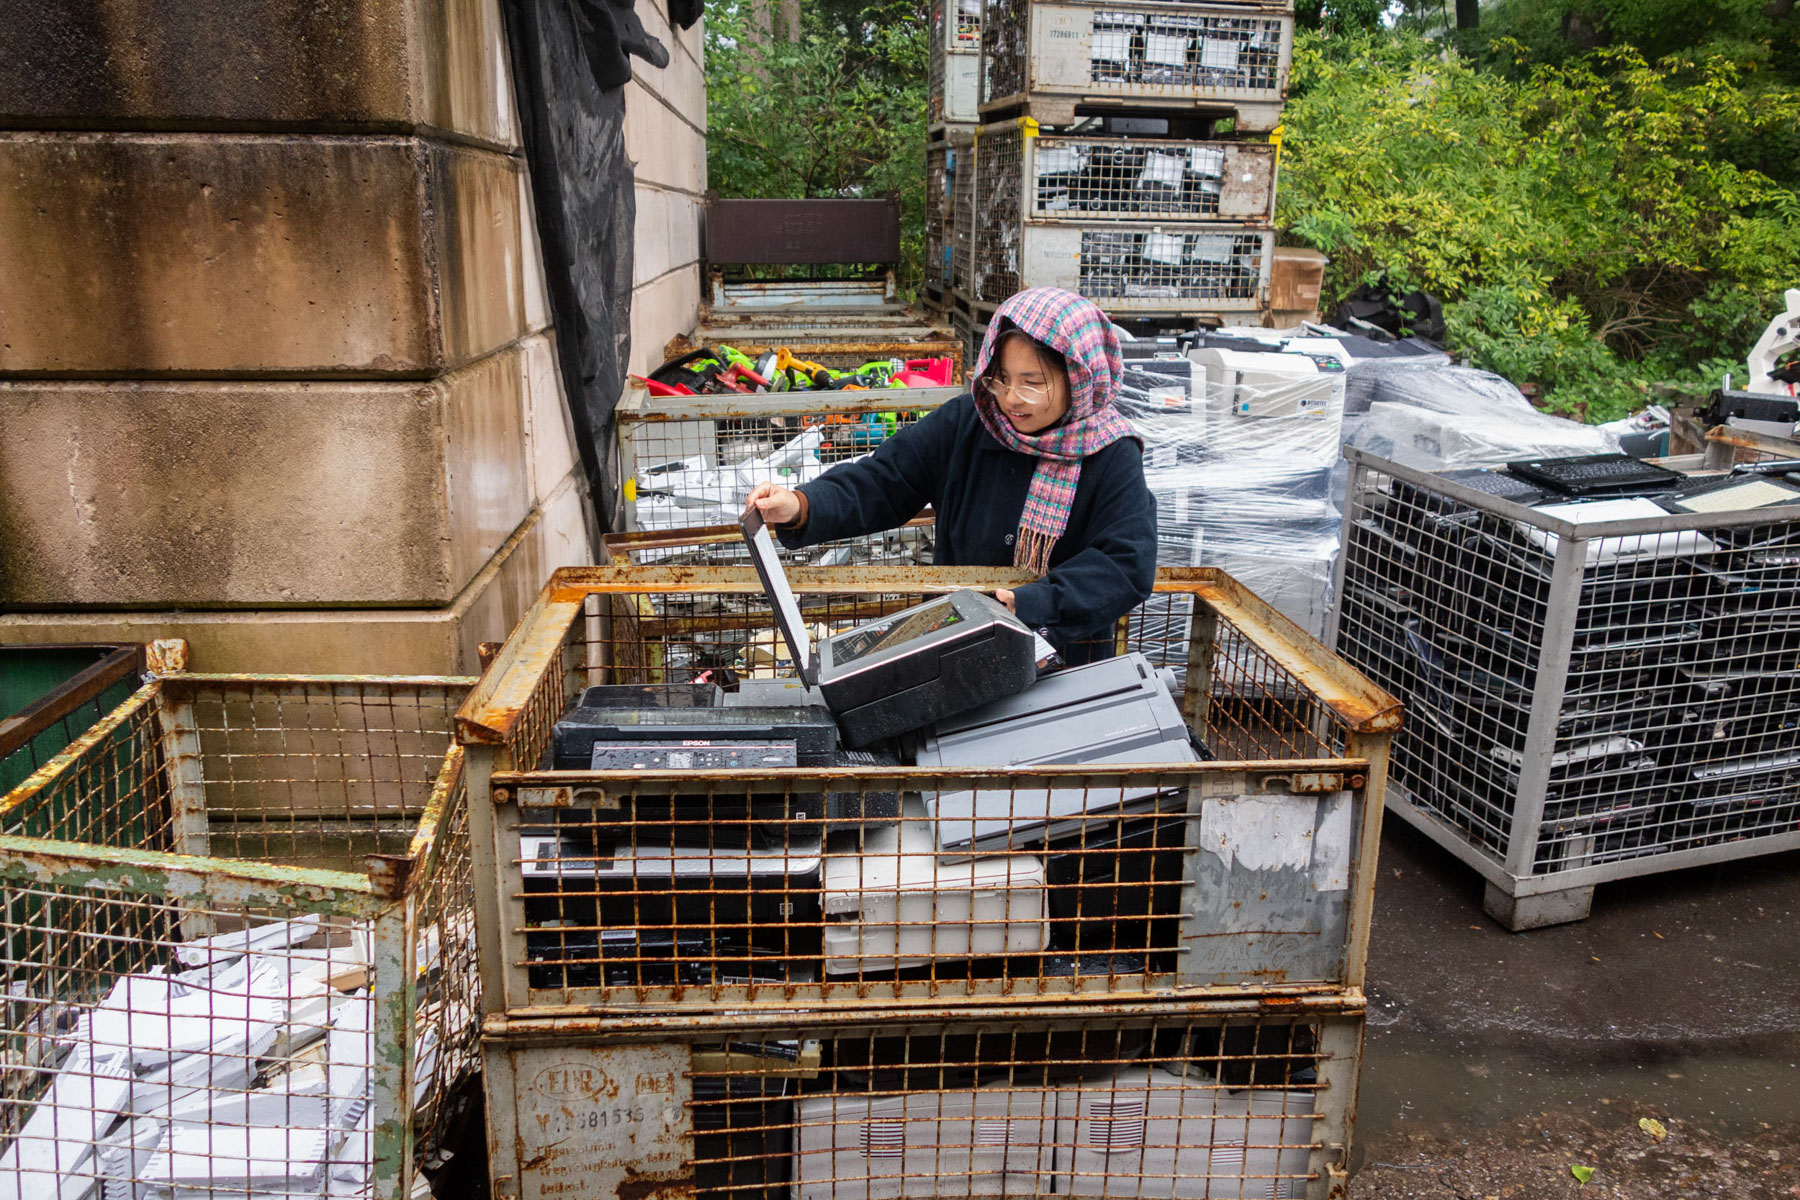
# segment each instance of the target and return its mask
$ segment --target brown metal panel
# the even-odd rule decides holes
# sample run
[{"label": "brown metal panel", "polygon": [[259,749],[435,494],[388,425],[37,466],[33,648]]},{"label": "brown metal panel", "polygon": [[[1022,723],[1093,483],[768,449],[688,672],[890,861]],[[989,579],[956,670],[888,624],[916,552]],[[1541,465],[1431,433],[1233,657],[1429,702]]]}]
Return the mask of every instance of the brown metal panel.
[{"label": "brown metal panel", "polygon": [[705,255],[708,263],[777,264],[890,263],[900,260],[899,208],[896,200],[715,199],[708,205],[705,228]]}]

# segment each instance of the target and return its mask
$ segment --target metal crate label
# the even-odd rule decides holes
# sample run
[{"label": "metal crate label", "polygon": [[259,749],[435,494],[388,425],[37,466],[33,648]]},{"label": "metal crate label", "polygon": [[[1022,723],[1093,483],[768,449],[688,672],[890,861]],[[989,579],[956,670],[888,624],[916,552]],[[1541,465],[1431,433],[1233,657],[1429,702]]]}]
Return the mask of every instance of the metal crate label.
[{"label": "metal crate label", "polygon": [[620,1200],[669,1200],[694,1193],[688,1108],[691,1086],[688,1046],[680,1043],[611,1046],[601,1045],[512,1048],[500,1051],[512,1057],[516,1119],[517,1196],[522,1200],[572,1200],[576,1197],[616,1197]]},{"label": "metal crate label", "polygon": [[1356,851],[1356,794],[1348,791],[1319,796],[1280,795],[1201,796],[1198,828],[1191,828],[1184,889],[1181,975],[1184,982],[1211,986],[1336,978],[1340,972],[1348,922],[1351,874]]}]

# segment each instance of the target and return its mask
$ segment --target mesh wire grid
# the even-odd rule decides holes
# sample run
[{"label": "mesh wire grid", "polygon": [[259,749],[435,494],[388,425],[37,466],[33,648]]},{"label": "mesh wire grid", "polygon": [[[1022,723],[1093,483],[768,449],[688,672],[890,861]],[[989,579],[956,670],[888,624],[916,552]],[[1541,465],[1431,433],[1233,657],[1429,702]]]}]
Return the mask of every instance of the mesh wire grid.
[{"label": "mesh wire grid", "polygon": [[[1345,758],[1346,728],[1291,669],[1207,605],[1197,623],[1195,596],[1160,592],[1114,634],[1154,664],[1179,664],[1184,718],[1217,763],[1065,771],[1053,777],[1003,770],[881,767],[879,758],[822,770],[575,773],[552,752],[552,726],[581,689],[596,683],[649,684],[736,679],[740,688],[786,676],[785,654],[761,591],[645,591],[595,593],[585,599],[525,694],[497,760],[515,765],[490,780],[510,797],[494,814],[506,963],[522,992],[508,1007],[687,1002],[728,995],[748,1002],[1150,990],[1241,950],[1249,960],[1220,972],[1303,986],[1344,975],[1358,809],[1341,780],[1322,793],[1259,801],[1296,828],[1295,845],[1318,850],[1295,875],[1313,892],[1336,890],[1304,915],[1289,913],[1278,936],[1252,904],[1242,920],[1261,923],[1249,949],[1219,937],[1196,952],[1182,922],[1195,874],[1200,817],[1257,789],[1250,776],[1264,764],[1303,762],[1326,773]],[[813,630],[841,629],[918,603],[916,591],[804,592],[803,612]],[[1245,878],[1233,877],[1196,904],[1228,905]]]},{"label": "mesh wire grid", "polygon": [[928,288],[947,289],[951,277],[947,233],[951,210],[950,183],[957,153],[947,142],[928,145],[926,156],[925,281]]},{"label": "mesh wire grid", "polygon": [[1318,1081],[1331,1070],[1314,1024],[1289,1021],[1190,1022],[1166,1020],[1057,1028],[1006,1026],[979,1031],[878,1033],[873,1036],[765,1036],[693,1048],[691,1112],[699,1193],[714,1200],[850,1200],[955,1194],[1063,1194],[1144,1197],[1295,1197],[1310,1194],[1322,1110],[1329,1102]]},{"label": "mesh wire grid", "polygon": [[950,184],[952,200],[950,237],[951,249],[951,290],[966,294],[973,283],[975,234],[975,227],[978,217],[975,205],[977,172],[980,166],[981,147],[974,137],[965,135],[967,139],[952,136],[951,144],[957,151],[956,169]]},{"label": "mesh wire grid", "polygon": [[[340,1188],[348,1195],[405,1196],[412,1148],[434,1144],[439,1103],[475,1066],[476,983],[465,799],[457,751],[448,758],[450,717],[469,680],[341,682],[171,676],[145,686],[0,806],[3,829],[6,1057],[0,1084],[10,1101],[0,1119],[0,1195],[22,1199],[121,1190],[140,1195]],[[409,877],[410,900],[385,900],[364,859],[380,854]]]},{"label": "mesh wire grid", "polygon": [[1557,561],[1558,538],[1535,525],[1364,465],[1352,485],[1358,511],[1348,523],[1337,644],[1343,655],[1408,703],[1409,727],[1393,744],[1392,776],[1416,802],[1458,829],[1491,862],[1546,876],[1731,843],[1748,853],[1756,841],[1800,832],[1800,523],[1745,513],[1729,526],[1671,515],[1654,533],[1581,539]]},{"label": "mesh wire grid", "polygon": [[[1283,43],[1290,35],[1292,17],[1222,5],[1098,4],[1056,4],[1056,10],[1081,10],[1088,32],[1086,61],[1075,63],[1064,52],[1049,56],[1052,43],[1034,46],[1030,22],[1046,7],[1019,0],[991,2],[984,37],[984,103],[1028,97],[1031,89],[1116,91],[1122,88],[1149,101],[1226,93],[1280,102],[1286,85]],[[1032,63],[1033,53],[1046,55],[1043,62]]]},{"label": "mesh wire grid", "polygon": [[1028,133],[1018,127],[989,129],[982,133],[984,161],[993,163],[994,178],[983,177],[983,201],[1021,219],[1056,219],[1106,216],[1177,221],[1220,217],[1223,200],[1229,195],[1228,215],[1237,220],[1269,220],[1274,209],[1273,147],[1242,143],[1187,140],[1091,137]]},{"label": "mesh wire grid", "polygon": [[[1080,223],[1034,224],[996,216],[996,205],[982,207],[974,256],[976,300],[995,305],[1024,287],[1069,284],[1069,260],[1075,259],[1074,289],[1111,312],[1256,309],[1264,300],[1274,237],[1267,229],[1249,229]],[[989,179],[987,142],[982,139],[978,170],[983,186]]]},{"label": "mesh wire grid", "polygon": [[[833,465],[865,454],[954,395],[955,388],[785,393],[771,396],[674,398],[663,410],[623,409],[618,413],[621,456],[629,483],[624,502],[628,528],[634,532],[665,533],[736,522],[746,495],[759,483],[774,480],[793,485],[812,479]],[[912,527],[783,553],[784,560],[825,564],[930,563],[931,529]],[[696,563],[747,562],[740,540],[660,548],[642,547],[634,560]]]},{"label": "mesh wire grid", "polygon": [[16,710],[4,713],[7,728],[0,735],[0,796],[17,786],[134,691],[141,654],[138,647],[95,644],[90,646],[16,646],[0,648],[0,678],[13,671],[18,681],[60,676],[60,682]]}]

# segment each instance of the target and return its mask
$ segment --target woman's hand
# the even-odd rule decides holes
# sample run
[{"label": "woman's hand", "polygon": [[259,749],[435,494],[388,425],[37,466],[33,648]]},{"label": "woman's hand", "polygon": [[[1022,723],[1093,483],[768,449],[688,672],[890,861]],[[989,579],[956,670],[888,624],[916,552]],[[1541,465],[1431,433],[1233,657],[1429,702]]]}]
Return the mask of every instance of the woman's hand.
[{"label": "woman's hand", "polygon": [[756,486],[749,494],[745,503],[746,513],[753,508],[760,512],[766,524],[773,527],[783,527],[791,524],[801,516],[801,500],[796,492],[777,483],[766,482]]},{"label": "woman's hand", "polygon": [[1016,615],[1015,597],[1013,591],[1004,588],[995,590],[994,595],[1008,610]]}]

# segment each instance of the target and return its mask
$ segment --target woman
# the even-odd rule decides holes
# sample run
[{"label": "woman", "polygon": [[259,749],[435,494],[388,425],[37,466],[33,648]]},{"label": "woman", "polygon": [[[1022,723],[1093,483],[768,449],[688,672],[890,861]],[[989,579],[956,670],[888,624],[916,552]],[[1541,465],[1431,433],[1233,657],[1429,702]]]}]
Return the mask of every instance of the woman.
[{"label": "woman", "polygon": [[1110,322],[1094,304],[1064,289],[1038,288],[1013,295],[993,315],[978,362],[975,387],[894,435],[864,459],[841,464],[798,489],[760,483],[747,498],[790,549],[901,526],[929,505],[936,515],[935,562],[939,565],[1013,565],[1037,577],[1032,582],[994,594],[1025,623],[1043,633],[1070,666],[1111,655],[1115,621],[1150,595],[1156,558],[1155,503],[1144,482],[1141,443],[1114,407],[1121,374],[1120,346]]}]

